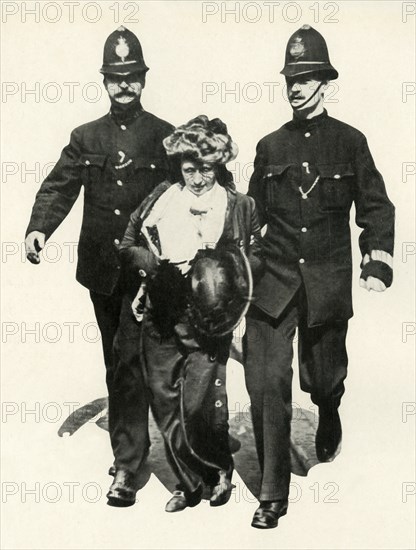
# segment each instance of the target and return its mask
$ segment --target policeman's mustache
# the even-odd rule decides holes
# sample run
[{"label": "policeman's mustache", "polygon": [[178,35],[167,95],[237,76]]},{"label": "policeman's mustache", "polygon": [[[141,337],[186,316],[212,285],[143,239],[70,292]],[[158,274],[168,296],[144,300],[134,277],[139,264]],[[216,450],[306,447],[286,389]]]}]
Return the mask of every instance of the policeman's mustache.
[{"label": "policeman's mustache", "polygon": [[115,98],[128,97],[134,97],[137,95],[133,92],[129,91],[124,91],[117,93],[115,96]]}]

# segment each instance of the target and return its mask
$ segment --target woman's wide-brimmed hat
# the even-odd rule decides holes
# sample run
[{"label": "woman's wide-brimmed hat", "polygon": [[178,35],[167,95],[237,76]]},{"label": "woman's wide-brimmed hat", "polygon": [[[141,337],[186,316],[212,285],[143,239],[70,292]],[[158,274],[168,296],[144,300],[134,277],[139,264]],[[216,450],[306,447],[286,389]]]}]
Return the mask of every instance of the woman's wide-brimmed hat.
[{"label": "woman's wide-brimmed hat", "polygon": [[220,164],[224,164],[235,159],[238,153],[238,147],[229,134],[225,123],[218,118],[210,120],[206,115],[200,115],[185,124],[180,126],[169,136],[163,140],[163,144],[166,150],[168,156],[175,156],[188,157],[197,161],[202,162]]}]

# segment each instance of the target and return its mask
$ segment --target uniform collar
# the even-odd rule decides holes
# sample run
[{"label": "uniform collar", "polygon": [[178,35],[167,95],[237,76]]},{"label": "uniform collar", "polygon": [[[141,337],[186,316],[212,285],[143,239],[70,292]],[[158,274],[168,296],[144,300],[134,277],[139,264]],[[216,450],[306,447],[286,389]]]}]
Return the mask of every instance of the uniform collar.
[{"label": "uniform collar", "polygon": [[139,100],[126,108],[120,107],[115,103],[112,104],[110,111],[110,117],[118,124],[127,124],[131,122],[135,119],[139,117],[143,112],[143,108]]},{"label": "uniform collar", "polygon": [[308,119],[303,119],[293,116],[292,121],[287,123],[287,127],[291,130],[296,130],[298,129],[303,130],[308,129],[322,125],[328,118],[328,114],[325,108],[323,113],[312,118]]}]

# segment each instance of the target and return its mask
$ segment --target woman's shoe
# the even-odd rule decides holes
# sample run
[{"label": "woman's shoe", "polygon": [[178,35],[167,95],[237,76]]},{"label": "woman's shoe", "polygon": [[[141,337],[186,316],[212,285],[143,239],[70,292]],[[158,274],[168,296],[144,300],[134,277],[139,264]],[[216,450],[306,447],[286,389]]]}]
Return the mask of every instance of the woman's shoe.
[{"label": "woman's shoe", "polygon": [[175,490],[172,497],[168,502],[165,507],[165,511],[170,513],[175,512],[181,511],[188,507],[193,507],[199,504],[202,498],[202,493],[203,491],[202,486],[199,486],[197,490],[192,493],[188,493],[188,494],[181,490]]},{"label": "woman's shoe", "polygon": [[187,500],[183,491],[175,490],[172,497],[167,503],[165,507],[165,511],[170,513],[175,512],[181,511],[188,506]]}]

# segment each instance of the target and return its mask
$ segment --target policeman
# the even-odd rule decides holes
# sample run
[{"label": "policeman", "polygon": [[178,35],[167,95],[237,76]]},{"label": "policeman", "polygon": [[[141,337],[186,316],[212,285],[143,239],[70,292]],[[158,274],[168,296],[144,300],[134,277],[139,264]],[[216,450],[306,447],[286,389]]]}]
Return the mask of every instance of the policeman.
[{"label": "policeman", "polygon": [[122,303],[136,293],[122,273],[118,255],[118,248],[131,214],[148,194],[167,176],[167,160],[162,141],[174,129],[170,124],[143,110],[141,103],[141,96],[148,68],[145,63],[140,42],[132,32],[121,26],[108,37],[105,43],[103,64],[101,70],[111,103],[110,112],[97,120],[85,124],[73,130],[69,143],[63,150],[59,160],[38,191],[27,231],[25,244],[28,259],[36,265],[40,260],[39,254],[47,240],[69,213],[81,190],[84,186],[84,211],[78,249],[77,281],[89,290],[102,339],[109,400],[110,422],[110,436],[115,458],[115,478],[109,493],[109,504],[126,506],[134,503],[135,499],[137,475],[148,450],[149,442],[147,428],[148,408],[137,360],[137,345],[131,345],[133,335],[119,335],[116,349],[117,355],[113,357],[113,342],[123,310]]},{"label": "policeman", "polygon": [[321,462],[331,461],[339,451],[341,440],[341,424],[338,412],[347,373],[347,357],[345,343],[348,320],[353,315],[351,291],[352,267],[349,220],[351,204],[355,203],[357,225],[362,229],[359,242],[363,258],[360,285],[368,290],[382,291],[391,284],[394,229],[394,207],[388,198],[382,177],[375,166],[364,135],[356,129],[329,116],[323,105],[325,84],[339,75],[330,62],[324,38],[307,24],[290,37],[286,51],[285,66],[281,72],[286,78],[288,99],[293,110],[293,119],[258,142],[254,173],[249,184],[249,195],[255,198],[262,225],[267,225],[264,241],[267,269],[254,291],[256,298],[247,318],[246,386],[250,395],[256,445],[262,473],[260,503],[251,525],[257,528],[276,528],[280,516],[286,514],[290,477],[290,441],[292,362],[294,332],[298,328],[300,384],[319,408],[319,424],[316,436],[316,454]]}]

